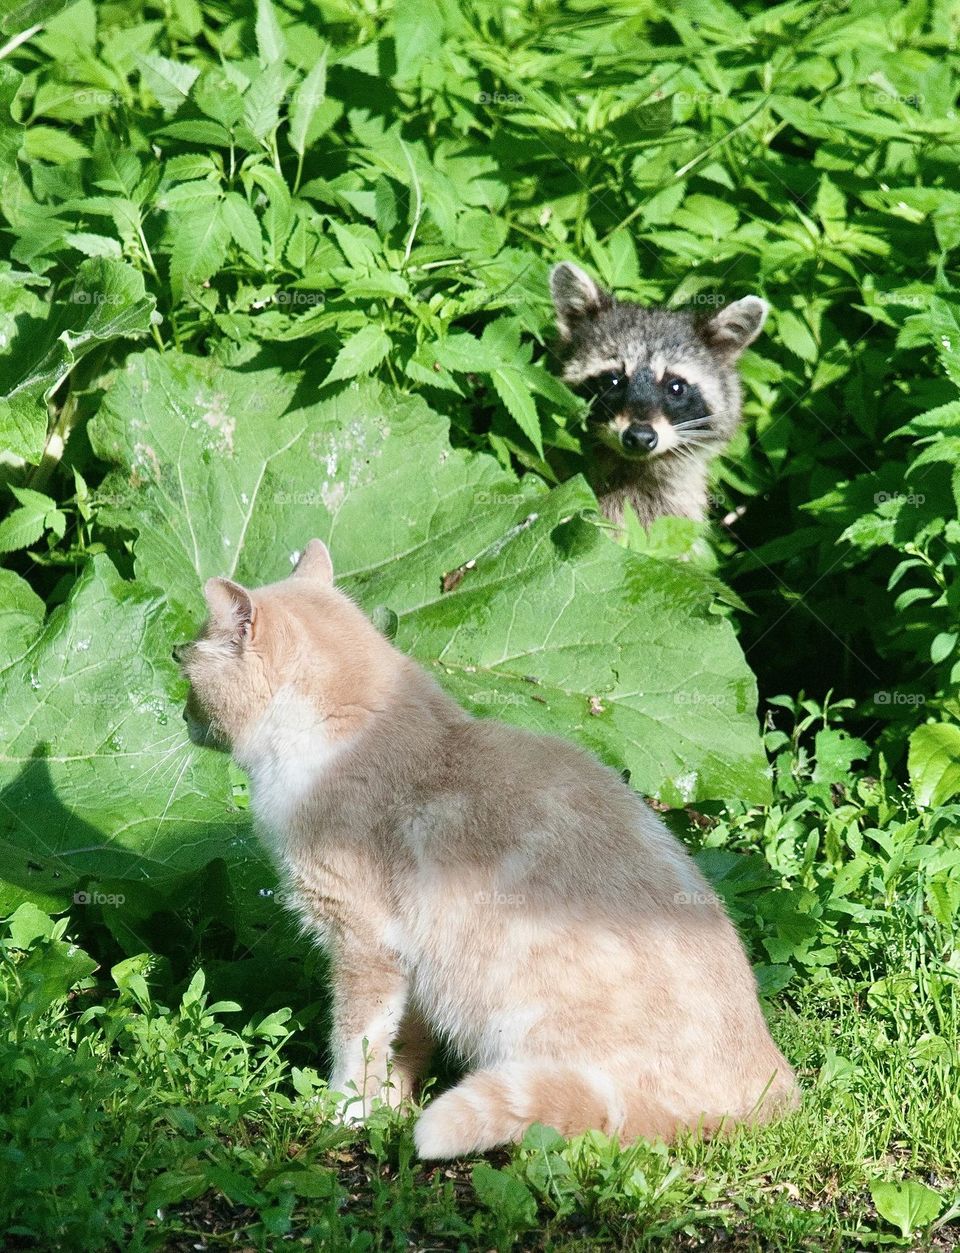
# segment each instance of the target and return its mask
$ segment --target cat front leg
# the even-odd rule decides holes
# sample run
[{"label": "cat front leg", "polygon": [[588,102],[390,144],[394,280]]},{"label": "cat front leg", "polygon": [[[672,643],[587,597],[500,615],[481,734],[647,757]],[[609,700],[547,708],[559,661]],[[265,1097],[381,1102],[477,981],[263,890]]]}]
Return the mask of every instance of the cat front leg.
[{"label": "cat front leg", "polygon": [[341,1095],[340,1115],[347,1121],[360,1121],[369,1114],[375,1098],[395,1107],[411,1093],[412,1080],[404,1063],[394,1061],[393,1043],[401,1028],[408,999],[407,978],[386,953],[371,949],[342,936],[333,949],[333,1028],[331,1040],[332,1062],[329,1089]]}]

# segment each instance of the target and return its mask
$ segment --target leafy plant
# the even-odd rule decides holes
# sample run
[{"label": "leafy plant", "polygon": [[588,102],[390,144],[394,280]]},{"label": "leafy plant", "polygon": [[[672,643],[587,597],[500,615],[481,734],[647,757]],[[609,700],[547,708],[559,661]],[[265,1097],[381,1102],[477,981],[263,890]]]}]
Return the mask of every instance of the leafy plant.
[{"label": "leafy plant", "polygon": [[[0,1046],[4,1172],[0,1204],[11,1239],[92,1248],[240,1238],[261,1248],[288,1237],[332,1247],[484,1246],[581,1240],[634,1248],[711,1238],[793,1248],[862,1246],[941,1232],[956,1220],[960,731],[956,558],[958,537],[957,66],[955,17],[942,0],[810,0],[565,6],[405,0],[377,7],[335,3],[45,0],[7,8],[0,22],[0,344],[0,911],[12,917],[0,967],[8,1037]],[[795,1120],[728,1144],[621,1147],[595,1134],[567,1144],[543,1127],[505,1157],[449,1175],[416,1167],[408,1125],[384,1111],[360,1137],[330,1122],[321,1077],[327,1006],[325,966],[288,925],[249,823],[245,777],[186,744],[171,645],[196,632],[206,576],[274,580],[313,534],[330,541],[340,579],[376,622],[471,711],[579,739],[665,808],[741,926],[779,1037],[801,1071],[808,1102]],[[620,297],[705,311],[755,290],[773,307],[767,332],[743,361],[746,424],[714,476],[711,526],[675,519],[613,535],[584,482],[583,405],[557,378],[546,280],[550,263],[573,257]]]}]

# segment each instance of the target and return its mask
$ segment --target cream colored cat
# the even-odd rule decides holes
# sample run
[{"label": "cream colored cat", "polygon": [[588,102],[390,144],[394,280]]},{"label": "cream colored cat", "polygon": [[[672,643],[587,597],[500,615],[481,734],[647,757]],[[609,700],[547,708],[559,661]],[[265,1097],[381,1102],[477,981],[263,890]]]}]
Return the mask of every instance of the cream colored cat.
[{"label": "cream colored cat", "polygon": [[744,949],[723,909],[686,852],[619,775],[570,743],[469,716],[417,664],[394,648],[334,584],[330,556],[321,541],[312,540],[290,579],[251,592],[226,579],[211,579],[204,588],[211,616],[198,641],[176,652],[192,685],[185,713],[194,741],[228,749],[250,776],[252,810],[305,926],[331,952],[334,986],[331,1089],[368,1108],[374,1096],[393,1104],[412,1091],[436,1039],[445,1038],[470,1070],[464,1080],[429,1104],[415,1126],[416,1145],[423,1158],[454,1157],[515,1140],[536,1120],[571,1135],[593,1127],[626,1140],[768,1119],[797,1104],[795,1076],[769,1035]]}]

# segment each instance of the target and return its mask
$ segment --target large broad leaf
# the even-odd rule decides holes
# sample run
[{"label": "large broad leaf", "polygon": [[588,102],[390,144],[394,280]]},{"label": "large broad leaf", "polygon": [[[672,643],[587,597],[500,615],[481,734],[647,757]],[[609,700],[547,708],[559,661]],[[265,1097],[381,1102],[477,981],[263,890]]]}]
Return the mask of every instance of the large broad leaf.
[{"label": "large broad leaf", "polygon": [[248,848],[245,815],[236,809],[223,759],[211,754],[196,754],[184,742],[181,693],[170,654],[170,611],[159,593],[122,580],[107,558],[100,555],[87,567],[68,602],[41,625],[41,606],[22,584],[1,587],[15,608],[0,616],[2,667],[0,671],[0,912],[7,912],[24,898],[63,904],[81,875],[151,882],[206,863],[234,846],[239,853]]},{"label": "large broad leaf", "polygon": [[758,799],[766,795],[755,718],[756,690],[728,623],[714,613],[711,586],[689,568],[628,554],[585,518],[595,510],[593,497],[579,480],[551,493],[520,486],[490,459],[450,449],[445,421],[420,401],[367,384],[349,387],[334,398],[305,409],[284,412],[296,381],[273,374],[238,374],[206,362],[149,352],[131,360],[90,430],[98,453],[124,466],[106,482],[119,523],[138,530],[137,567],[139,577],[165,589],[192,634],[203,612],[200,586],[212,574],[227,574],[256,585],[289,572],[291,553],[317,534],[332,547],[339,578],[370,612],[381,606],[399,617],[397,643],[434,669],[449,689],[479,712],[581,739],[610,761],[629,769],[638,788],[671,801],[735,795]]},{"label": "large broad leaf", "polygon": [[948,723],[919,725],[912,733],[910,739],[908,766],[911,784],[917,804],[925,807],[942,805],[960,792],[960,726]]},{"label": "large broad leaf", "polygon": [[0,314],[10,321],[8,347],[0,360],[0,448],[29,461],[37,461],[42,454],[47,430],[47,399],[85,354],[102,342],[147,333],[155,302],[145,291],[142,275],[124,262],[95,257],[80,264],[74,285],[66,297],[51,307],[24,289],[18,276],[0,273]]},{"label": "large broad leaf", "polygon": [[473,712],[577,739],[630,773],[638,789],[673,802],[730,795],[759,800],[767,793],[754,711],[756,692],[728,622],[714,613],[714,590],[694,570],[628,554],[593,523],[594,498],[579,480],[551,492],[516,483],[490,459],[450,448],[445,422],[422,402],[367,383],[307,408],[289,408],[298,380],[274,371],[239,374],[205,361],[151,351],[129,359],[89,430],[96,452],[119,465],[102,488],[112,520],[136,531],[134,583],[124,583],[104,557],[91,564],[66,604],[36,633],[33,601],[10,617],[0,699],[3,716],[0,815],[6,852],[0,874],[19,886],[55,891],[52,873],[138,879],[184,872],[217,857],[253,859],[243,814],[235,809],[226,759],[187,746],[179,715],[183,691],[169,657],[171,644],[194,633],[203,615],[202,582],[212,574],[229,574],[254,585],[285,576],[294,551],[316,534],[330,543],[342,583],[379,622],[394,621],[398,646],[416,656]]}]

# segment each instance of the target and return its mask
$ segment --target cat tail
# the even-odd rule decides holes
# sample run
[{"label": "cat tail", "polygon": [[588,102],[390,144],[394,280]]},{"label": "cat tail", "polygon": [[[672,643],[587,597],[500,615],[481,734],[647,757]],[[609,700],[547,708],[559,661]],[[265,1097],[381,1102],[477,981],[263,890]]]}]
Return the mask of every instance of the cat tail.
[{"label": "cat tail", "polygon": [[531,1123],[543,1123],[568,1136],[594,1128],[610,1135],[622,1135],[673,1138],[681,1121],[654,1098],[631,1092],[629,1102],[612,1077],[597,1069],[540,1061],[506,1063],[496,1068],[475,1072],[432,1102],[417,1121],[413,1134],[419,1157],[428,1159],[449,1158],[488,1150],[496,1146],[521,1139]]}]

